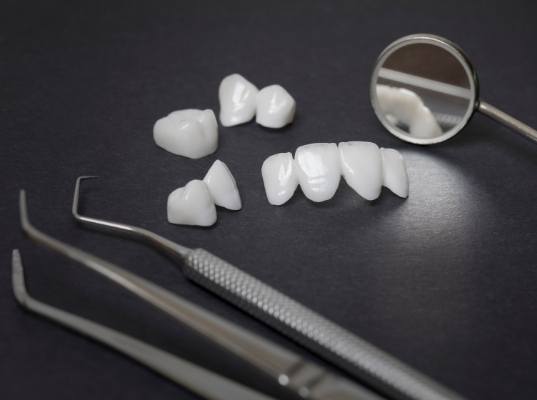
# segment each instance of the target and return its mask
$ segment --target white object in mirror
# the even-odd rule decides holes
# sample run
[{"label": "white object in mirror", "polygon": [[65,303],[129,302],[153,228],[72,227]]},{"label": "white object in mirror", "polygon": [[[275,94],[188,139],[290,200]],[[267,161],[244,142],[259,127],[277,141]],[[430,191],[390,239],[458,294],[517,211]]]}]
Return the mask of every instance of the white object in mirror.
[{"label": "white object in mirror", "polygon": [[474,113],[478,111],[503,124],[532,140],[537,141],[537,131],[479,98],[479,87],[477,75],[471,63],[460,47],[445,38],[430,34],[413,34],[399,39],[387,46],[379,56],[371,78],[370,97],[373,108],[380,121],[389,132],[407,142],[424,145],[439,143],[451,138],[464,128]]}]

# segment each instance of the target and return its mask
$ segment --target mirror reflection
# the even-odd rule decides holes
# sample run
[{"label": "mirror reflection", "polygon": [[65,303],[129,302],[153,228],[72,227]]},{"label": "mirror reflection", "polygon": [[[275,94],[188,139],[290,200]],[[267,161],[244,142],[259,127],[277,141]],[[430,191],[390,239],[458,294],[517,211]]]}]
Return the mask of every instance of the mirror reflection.
[{"label": "mirror reflection", "polygon": [[408,43],[389,53],[378,70],[376,78],[377,113],[381,112],[385,124],[397,129],[399,133],[419,139],[431,139],[460,130],[473,110],[475,96],[469,73],[464,67],[463,60],[440,46],[430,43]]}]

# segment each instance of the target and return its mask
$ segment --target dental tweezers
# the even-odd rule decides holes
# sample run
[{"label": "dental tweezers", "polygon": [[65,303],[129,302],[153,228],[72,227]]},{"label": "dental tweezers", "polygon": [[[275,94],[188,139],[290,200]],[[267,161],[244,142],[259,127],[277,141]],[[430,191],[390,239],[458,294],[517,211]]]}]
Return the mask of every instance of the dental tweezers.
[{"label": "dental tweezers", "polygon": [[[34,241],[77,262],[108,279],[144,300],[161,311],[169,315],[275,379],[279,384],[305,399],[318,400],[381,400],[382,398],[349,380],[335,374],[268,340],[246,330],[235,324],[225,320],[211,312],[196,305],[118,266],[58,240],[40,231],[31,224],[28,215],[25,191],[20,191],[19,202],[21,225],[24,232]],[[232,395],[225,399],[236,400]]]},{"label": "dental tweezers", "polygon": [[25,282],[23,266],[19,250],[15,249],[12,254],[12,283],[14,296],[20,305],[24,308],[70,329],[104,344],[128,356],[174,382],[209,400],[276,400],[216,374],[139,340],[105,326],[55,307],[33,298],[27,291]]},{"label": "dental tweezers", "polygon": [[79,213],[79,194],[81,181],[96,176],[82,176],[77,179],[74,192],[72,210],[74,218],[83,225],[122,235],[145,242],[179,263],[185,276],[272,327],[361,380],[366,382],[380,394],[400,400],[463,400],[460,396],[345,329],[236,267],[203,249],[189,249],[146,229],[130,225],[84,216]]}]

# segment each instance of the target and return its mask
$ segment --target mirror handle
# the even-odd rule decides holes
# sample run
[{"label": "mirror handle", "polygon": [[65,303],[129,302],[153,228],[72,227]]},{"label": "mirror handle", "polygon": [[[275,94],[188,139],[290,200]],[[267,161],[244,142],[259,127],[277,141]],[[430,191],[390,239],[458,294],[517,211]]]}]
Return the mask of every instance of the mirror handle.
[{"label": "mirror handle", "polygon": [[511,116],[488,103],[480,100],[477,110],[504,125],[509,127],[521,134],[534,141],[537,142],[537,130],[536,130]]}]

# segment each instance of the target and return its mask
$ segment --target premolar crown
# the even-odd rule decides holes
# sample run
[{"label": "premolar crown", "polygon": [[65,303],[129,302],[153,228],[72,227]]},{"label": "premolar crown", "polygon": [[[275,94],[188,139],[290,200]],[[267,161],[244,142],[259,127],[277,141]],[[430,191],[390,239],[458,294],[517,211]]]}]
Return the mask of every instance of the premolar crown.
[{"label": "premolar crown", "polygon": [[307,198],[315,202],[327,201],[336,193],[342,175],[349,186],[365,199],[371,201],[379,197],[382,187],[385,186],[397,195],[404,198],[408,197],[408,176],[403,158],[399,152],[393,149],[379,148],[375,143],[356,141],[352,142],[342,142],[337,145],[333,143],[318,143],[301,146],[296,150],[293,161],[291,153],[280,153],[268,157],[262,165],[262,175],[268,202],[274,205],[282,205],[291,198],[298,184]]},{"label": "premolar crown", "polygon": [[280,85],[272,85],[264,88],[257,94],[257,105],[256,122],[261,125],[268,128],[281,128],[291,123],[294,117],[296,108],[296,103],[292,96]]},{"label": "premolar crown", "polygon": [[242,206],[242,203],[236,182],[231,172],[225,163],[217,159],[212,165],[206,174],[203,180],[207,185],[216,205],[231,210],[240,210]]},{"label": "premolar crown", "polygon": [[234,126],[248,122],[255,116],[256,110],[256,98],[258,94],[258,88],[239,74],[233,74],[224,78],[221,83],[219,89],[220,113],[220,121],[223,126],[227,127]]},{"label": "premolar crown", "polygon": [[177,189],[170,193],[167,203],[167,217],[169,222],[174,224],[208,226],[213,225],[217,219],[216,206],[220,206],[232,210],[239,210],[242,205],[236,182],[228,167],[221,160],[216,160],[208,171],[203,180],[192,180],[183,187]]},{"label": "premolar crown", "polygon": [[223,126],[228,127],[245,123],[256,117],[256,122],[264,127],[277,129],[286,126],[292,122],[295,114],[296,107],[296,103],[292,96],[280,85],[271,85],[264,88],[259,91],[256,86],[240,75],[235,73],[225,77],[221,82],[219,88],[220,116],[220,121]]}]

